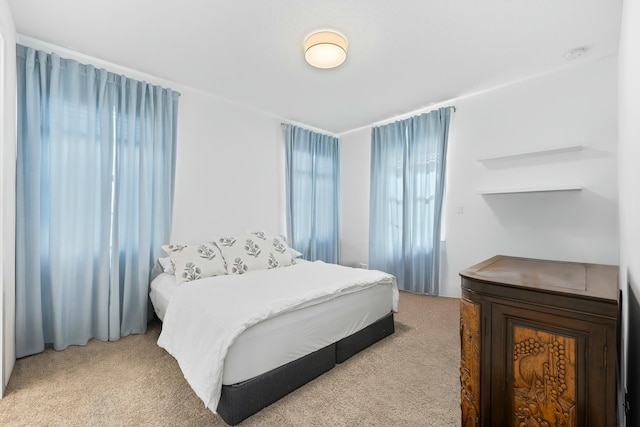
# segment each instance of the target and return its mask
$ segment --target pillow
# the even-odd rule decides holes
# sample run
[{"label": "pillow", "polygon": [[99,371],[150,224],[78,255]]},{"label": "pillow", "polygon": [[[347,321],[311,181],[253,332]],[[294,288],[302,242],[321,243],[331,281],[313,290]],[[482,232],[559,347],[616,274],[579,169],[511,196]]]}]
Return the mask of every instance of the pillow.
[{"label": "pillow", "polygon": [[296,257],[297,258],[299,258],[303,256],[303,253],[300,252],[292,248],[289,248],[289,251],[291,255],[295,262]]},{"label": "pillow", "polygon": [[303,257],[302,253],[288,246],[288,242],[286,236],[281,234],[275,236],[271,236],[267,234],[263,231],[249,231],[248,233],[254,235],[259,238],[263,240],[272,239],[279,239],[286,246],[289,253],[294,260],[291,264],[295,264],[295,258]]},{"label": "pillow", "polygon": [[219,237],[214,241],[219,248],[227,264],[227,274],[243,274],[250,271],[283,267],[292,265],[294,261],[289,251],[288,245],[279,238],[270,236],[249,233],[248,234],[232,237]]},{"label": "pillow", "polygon": [[207,277],[227,274],[227,270],[225,260],[220,252],[220,249],[213,243],[204,243],[197,245],[166,245],[162,248],[169,254],[171,262],[175,272],[176,280],[178,284]]},{"label": "pillow", "polygon": [[163,272],[170,274],[175,274],[175,270],[170,257],[168,256],[166,257],[161,257],[158,259],[159,263],[162,268]]}]

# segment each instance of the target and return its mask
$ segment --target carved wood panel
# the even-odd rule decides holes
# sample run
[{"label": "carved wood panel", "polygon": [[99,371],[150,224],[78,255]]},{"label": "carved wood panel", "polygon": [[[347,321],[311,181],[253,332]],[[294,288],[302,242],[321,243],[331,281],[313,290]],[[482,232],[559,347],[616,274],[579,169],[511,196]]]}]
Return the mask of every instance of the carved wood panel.
[{"label": "carved wood panel", "polygon": [[576,427],[576,338],[569,337],[540,330],[514,325],[512,329],[513,339],[512,357],[513,405],[513,425],[520,427]]},{"label": "carved wood panel", "polygon": [[460,315],[461,365],[460,369],[462,424],[463,427],[473,427],[479,425],[480,407],[480,362],[481,358],[480,353],[480,305],[472,302],[461,299]]}]

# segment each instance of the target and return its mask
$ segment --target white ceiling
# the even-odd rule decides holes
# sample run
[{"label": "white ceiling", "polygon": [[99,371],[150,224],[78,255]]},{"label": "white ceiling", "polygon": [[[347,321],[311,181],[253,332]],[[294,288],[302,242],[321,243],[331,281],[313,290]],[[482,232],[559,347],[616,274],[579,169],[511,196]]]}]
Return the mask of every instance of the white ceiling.
[{"label": "white ceiling", "polygon": [[[617,53],[622,0],[103,0],[8,0],[18,33],[216,95],[235,103],[337,134],[502,84],[569,65],[563,54],[571,48],[588,47],[588,53],[577,61],[587,61]],[[310,32],[327,28],[335,29],[347,36],[349,57],[341,67],[331,70],[318,70],[305,63],[302,50],[304,39]]]}]

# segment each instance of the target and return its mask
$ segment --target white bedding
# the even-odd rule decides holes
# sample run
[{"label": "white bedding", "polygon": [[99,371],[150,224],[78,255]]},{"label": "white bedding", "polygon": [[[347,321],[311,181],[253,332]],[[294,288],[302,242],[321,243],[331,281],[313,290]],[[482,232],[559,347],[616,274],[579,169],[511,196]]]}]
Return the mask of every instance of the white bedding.
[{"label": "white bedding", "polygon": [[161,273],[153,280],[150,286],[150,291],[149,295],[155,312],[160,320],[164,322],[164,317],[170,299],[174,291],[179,286],[176,279],[175,275],[166,273]]},{"label": "white bedding", "polygon": [[[392,287],[387,284],[381,284],[352,294],[344,295],[323,303],[278,315],[247,328],[234,342],[229,348],[223,371],[223,385],[233,385],[255,377],[300,358],[356,332],[374,323],[392,311],[393,292]],[[173,275],[163,273],[152,281],[150,296],[158,317],[162,320],[172,294],[179,285]]]},{"label": "white bedding", "polygon": [[[258,328],[265,319],[273,319],[272,323],[276,323],[281,315],[306,307],[319,310],[322,302],[338,299],[352,305],[360,299],[353,293],[368,289],[372,292],[390,291],[392,310],[397,311],[398,293],[394,277],[380,271],[356,269],[318,262],[297,264],[290,267],[259,271],[237,276],[220,276],[194,281],[176,288],[165,312],[163,330],[157,343],[176,358],[186,378],[196,393],[212,411],[216,410],[223,381],[225,358],[233,344],[243,332],[254,325]],[[356,331],[350,330],[337,340]],[[311,310],[303,310],[306,316]],[[241,301],[233,304],[229,301]]]}]

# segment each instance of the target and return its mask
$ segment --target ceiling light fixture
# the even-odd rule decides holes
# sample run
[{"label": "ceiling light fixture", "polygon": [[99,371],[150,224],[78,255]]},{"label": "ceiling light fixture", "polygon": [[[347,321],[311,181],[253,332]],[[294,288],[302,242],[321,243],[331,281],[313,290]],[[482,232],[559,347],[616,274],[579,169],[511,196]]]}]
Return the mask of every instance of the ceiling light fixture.
[{"label": "ceiling light fixture", "polygon": [[346,39],[339,33],[332,31],[320,31],[312,34],[307,37],[304,43],[305,60],[311,65],[317,68],[327,69],[336,67],[340,65],[345,61],[347,52],[347,46]]}]

